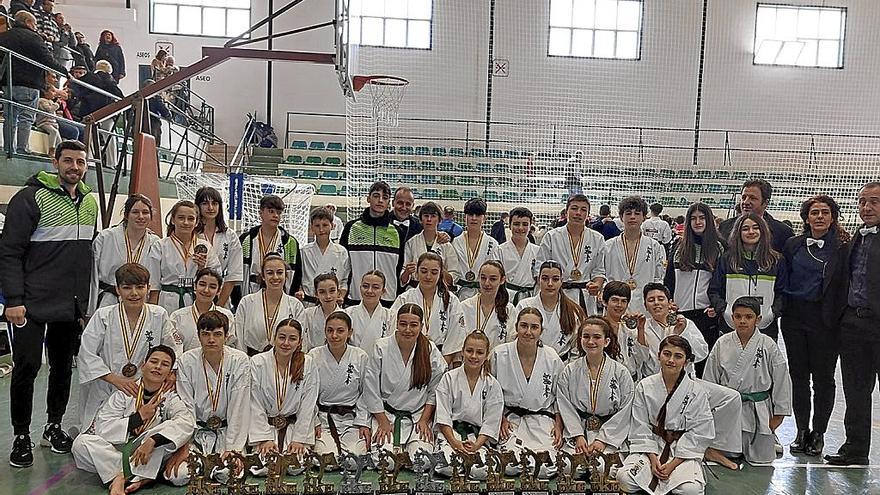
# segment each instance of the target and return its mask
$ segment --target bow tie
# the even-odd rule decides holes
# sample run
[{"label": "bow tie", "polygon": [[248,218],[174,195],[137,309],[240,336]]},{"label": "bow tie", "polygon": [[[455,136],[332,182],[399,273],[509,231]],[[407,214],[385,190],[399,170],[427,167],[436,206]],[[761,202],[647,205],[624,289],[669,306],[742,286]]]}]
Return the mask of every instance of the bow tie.
[{"label": "bow tie", "polygon": [[866,227],[860,228],[859,233],[863,236],[865,236],[871,234],[877,234],[878,232],[878,226],[875,226],[871,227]]},{"label": "bow tie", "polygon": [[824,247],[825,242],[824,240],[811,238],[807,238],[806,240],[806,244],[808,247],[814,245],[819,247],[820,249]]}]

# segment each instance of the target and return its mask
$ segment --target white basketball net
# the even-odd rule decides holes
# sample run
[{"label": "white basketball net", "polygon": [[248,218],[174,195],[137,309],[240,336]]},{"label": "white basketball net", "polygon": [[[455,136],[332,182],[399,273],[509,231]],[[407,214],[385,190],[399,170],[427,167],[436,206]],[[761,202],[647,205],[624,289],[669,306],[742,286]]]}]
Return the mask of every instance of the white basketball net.
[{"label": "white basketball net", "polygon": [[[240,234],[260,223],[259,212],[259,204],[262,197],[272,194],[281,197],[286,205],[281,220],[281,226],[303,245],[309,241],[307,228],[312,196],[316,193],[313,185],[297,183],[293,178],[245,175],[242,190],[242,198],[241,218],[231,218],[230,224],[234,230]],[[178,199],[194,200],[197,189],[207,186],[217,189],[223,198],[224,206],[224,215],[228,216],[228,209],[230,202],[230,180],[227,174],[180,173],[175,176]]]},{"label": "white basketball net", "polygon": [[408,83],[404,81],[399,81],[391,79],[378,78],[367,82],[366,86],[369,92],[372,101],[373,113],[373,118],[379,122],[389,126],[398,126],[398,121],[399,107],[405,93]]}]

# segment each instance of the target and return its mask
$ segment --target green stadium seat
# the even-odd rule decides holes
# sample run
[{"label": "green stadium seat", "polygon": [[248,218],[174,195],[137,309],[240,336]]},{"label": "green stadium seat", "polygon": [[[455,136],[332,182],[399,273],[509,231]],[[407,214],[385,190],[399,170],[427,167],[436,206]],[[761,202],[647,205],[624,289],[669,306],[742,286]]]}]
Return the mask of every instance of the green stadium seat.
[{"label": "green stadium seat", "polygon": [[519,198],[517,193],[512,191],[504,191],[502,194],[503,201],[506,202],[515,203],[513,202],[518,202],[520,198]]},{"label": "green stadium seat", "polygon": [[421,176],[421,180],[418,182],[425,184],[436,184],[438,181],[438,176],[436,175],[431,174],[429,175],[425,175]]},{"label": "green stadium seat", "polygon": [[677,172],[677,178],[680,179],[691,179],[694,177],[693,172],[692,170],[688,169],[682,169]]},{"label": "green stadium seat", "polygon": [[474,171],[474,167],[472,163],[468,162],[459,162],[456,167],[457,172],[458,171],[465,172],[472,172]]},{"label": "green stadium seat", "polygon": [[477,163],[476,168],[477,166],[477,171],[481,172],[482,173],[490,173],[492,168],[490,164],[488,163]]},{"label": "green stadium seat", "polygon": [[726,180],[730,178],[730,172],[727,170],[716,170],[714,173],[714,179],[719,180]]},{"label": "green stadium seat", "polygon": [[478,179],[479,184],[483,186],[488,187],[492,186],[494,181],[493,177],[481,176]]},{"label": "green stadium seat", "polygon": [[461,148],[452,148],[448,151],[450,156],[455,156],[460,157],[465,155],[464,150]]},{"label": "green stadium seat", "polygon": [[338,187],[337,194],[340,196],[346,196],[347,192],[347,187],[346,185],[342,185],[339,189]]},{"label": "green stadium seat", "polygon": [[696,178],[699,179],[711,179],[712,175],[712,171],[708,170],[698,170],[696,174]]},{"label": "green stadium seat", "polygon": [[281,175],[287,177],[294,177],[294,178],[298,176],[298,170],[294,169],[283,169]]},{"label": "green stadium seat", "polygon": [[294,149],[303,150],[307,149],[308,145],[306,141],[296,140],[292,142],[292,148]]},{"label": "green stadium seat", "polygon": [[487,154],[487,156],[492,158],[501,159],[503,156],[503,152],[500,150],[494,149],[490,149]]},{"label": "green stadium seat", "polygon": [[336,185],[332,184],[321,184],[317,192],[318,195],[328,195],[335,196],[337,193],[337,189]]},{"label": "green stadium seat", "polygon": [[734,204],[734,200],[731,198],[722,198],[719,202],[718,206],[722,209],[729,209],[733,208]]},{"label": "green stadium seat", "polygon": [[662,205],[667,206],[671,206],[675,204],[675,200],[673,197],[669,196],[662,196],[659,201]]},{"label": "green stadium seat", "polygon": [[412,160],[405,160],[401,161],[401,168],[407,170],[415,170],[418,168],[416,162]]},{"label": "green stadium seat", "polygon": [[431,154],[430,150],[428,147],[420,146],[415,148],[415,154],[417,155],[421,155],[425,156]]},{"label": "green stadium seat", "polygon": [[320,177],[320,171],[318,170],[305,169],[300,171],[300,177],[304,179],[314,180],[318,180]]},{"label": "green stadium seat", "polygon": [[733,179],[737,181],[744,181],[748,179],[750,175],[746,172],[742,171],[738,171],[733,173],[732,178]]},{"label": "green stadium seat", "polygon": [[496,163],[494,166],[495,173],[498,174],[502,175],[506,175],[510,173],[510,169],[509,165],[502,163]]},{"label": "green stadium seat", "polygon": [[687,185],[682,183],[673,182],[669,184],[668,190],[672,192],[683,192],[687,189]]},{"label": "green stadium seat", "polygon": [[476,185],[476,179],[472,176],[463,176],[458,179],[458,184],[464,186],[472,186]]},{"label": "green stadium seat", "polygon": [[433,171],[437,170],[437,166],[436,162],[432,161],[422,161],[420,165],[422,171]]},{"label": "green stadium seat", "polygon": [[518,152],[514,150],[504,150],[503,155],[504,159],[515,159],[519,158],[519,152]]},{"label": "green stadium seat", "polygon": [[693,193],[701,193],[706,191],[706,185],[702,183],[691,183],[693,184],[688,184],[688,192]]},{"label": "green stadium seat", "polygon": [[469,150],[468,155],[468,156],[473,157],[484,157],[485,155],[484,150],[480,148],[474,148]]},{"label": "green stadium seat", "polygon": [[444,189],[442,192],[442,200],[451,200],[455,201],[460,199],[460,195],[458,189]]},{"label": "green stadium seat", "polygon": [[336,171],[323,171],[322,174],[322,179],[327,180],[338,180],[340,179],[342,175],[340,172]]},{"label": "green stadium seat", "polygon": [[398,164],[397,160],[385,160],[385,167],[395,169],[399,168],[399,164]]},{"label": "green stadium seat", "polygon": [[329,165],[340,166],[342,162],[340,158],[338,157],[327,157],[325,160],[325,164]]},{"label": "green stadium seat", "polygon": [[661,169],[660,172],[660,176],[664,178],[675,178],[676,174],[674,170],[670,169]]},{"label": "green stadium seat", "polygon": [[420,198],[421,192],[418,188],[412,187],[411,189],[412,195],[413,193],[414,198]]},{"label": "green stadium seat", "polygon": [[398,149],[398,154],[412,155],[414,154],[414,150],[412,146],[400,146]]},{"label": "green stadium seat", "polygon": [[513,183],[513,181],[511,177],[507,176],[496,177],[496,183],[499,188],[508,188],[512,187]]},{"label": "green stadium seat", "polygon": [[497,192],[491,190],[487,190],[485,194],[485,198],[487,202],[499,202],[500,198]]},{"label": "green stadium seat", "polygon": [[303,160],[302,156],[298,155],[289,155],[286,160],[288,163],[295,164],[302,164]]},{"label": "green stadium seat", "polygon": [[717,203],[716,204],[716,199],[713,197],[702,197],[704,198],[700,198],[700,203],[701,202],[711,207],[714,207]]},{"label": "green stadium seat", "polygon": [[380,149],[382,154],[396,154],[397,151],[395,146],[389,145],[382,145]]},{"label": "green stadium seat", "polygon": [[344,151],[344,147],[343,143],[337,142],[328,142],[326,148],[327,151]]},{"label": "green stadium seat", "polygon": [[436,147],[432,148],[431,153],[434,156],[446,156],[447,152],[446,148],[444,147]]},{"label": "green stadium seat", "polygon": [[711,193],[712,194],[723,194],[726,190],[726,186],[718,184],[710,184],[709,183],[707,192]]},{"label": "green stadium seat", "polygon": [[326,147],[325,143],[322,141],[311,141],[309,145],[309,150],[323,151]]},{"label": "green stadium seat", "polygon": [[454,171],[455,167],[453,163],[449,162],[440,162],[439,166],[439,170],[442,171]]},{"label": "green stadium seat", "polygon": [[454,185],[456,184],[456,180],[455,176],[451,175],[441,175],[440,178],[440,184],[447,185]]},{"label": "green stadium seat", "polygon": [[422,195],[423,199],[432,200],[439,199],[440,195],[438,190],[435,188],[424,188]]},{"label": "green stadium seat", "polygon": [[323,164],[323,159],[319,156],[308,156],[305,161],[306,164],[313,165],[319,165]]}]

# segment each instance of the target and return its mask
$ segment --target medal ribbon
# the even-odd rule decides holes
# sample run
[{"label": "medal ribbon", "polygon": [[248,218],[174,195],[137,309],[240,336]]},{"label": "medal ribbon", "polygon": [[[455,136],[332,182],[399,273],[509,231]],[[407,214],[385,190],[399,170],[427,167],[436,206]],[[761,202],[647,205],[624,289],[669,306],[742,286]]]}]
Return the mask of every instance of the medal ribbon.
[{"label": "medal ribbon", "polygon": [[470,271],[474,271],[474,264],[476,260],[478,252],[482,243],[484,234],[481,230],[478,241],[472,250],[468,241],[469,237],[467,233],[465,235],[466,239],[465,240],[468,262],[468,268]]},{"label": "medal ribbon", "polygon": [[[193,320],[197,327],[197,324],[198,319],[201,315],[197,310],[195,302],[191,307],[191,312],[193,319]],[[208,310],[215,310],[215,306],[212,302],[211,308]]]},{"label": "medal ribbon", "polygon": [[[483,309],[481,304],[478,299],[477,303],[476,324],[476,330],[477,330],[485,334],[485,329],[488,324],[492,314],[496,310],[496,305],[494,304],[486,317],[484,322],[481,325],[481,318]],[[505,290],[503,287],[498,290]]]},{"label": "medal ribbon", "polygon": [[[138,436],[142,433],[150,428],[155,420],[158,414],[159,410],[157,408],[150,420],[146,422],[140,427],[135,430],[135,435]],[[137,412],[144,403],[143,397],[144,393],[144,385],[141,379],[138,390],[135,407],[135,412]],[[156,395],[160,395],[160,401],[162,392],[160,388]]]},{"label": "medal ribbon", "polygon": [[267,339],[270,345],[273,340],[274,328],[283,298],[283,294],[270,318],[268,306],[268,300],[264,289],[262,293],[262,298],[264,313],[264,322],[266,330]]},{"label": "medal ribbon", "polygon": [[264,243],[262,232],[258,232],[258,240],[260,256],[261,261],[265,257],[268,252],[274,249],[278,236],[278,232],[277,228],[271,240],[268,244]]},{"label": "medal ribbon", "polygon": [[433,302],[434,296],[432,296],[430,304],[428,303],[428,299],[423,297],[423,307],[425,315],[424,328],[424,334],[427,335],[429,334],[430,324],[433,307]]},{"label": "medal ribbon", "polygon": [[214,388],[212,388],[207,372],[206,361],[203,356],[202,362],[206,385],[208,393],[212,406],[212,412],[216,414],[219,402],[220,394],[223,383],[222,376],[223,378],[223,354],[221,357],[217,373],[217,377]]},{"label": "medal ribbon", "polygon": [[144,307],[142,309],[134,330],[134,336],[131,336],[131,332],[128,325],[129,321],[126,314],[122,302],[119,305],[119,315],[122,331],[126,356],[128,363],[132,363],[132,358],[137,344],[143,329],[146,317],[146,311]]},{"label": "medal ribbon", "polygon": [[587,370],[590,381],[590,401],[592,414],[595,416],[598,399],[598,395],[602,376],[607,356],[606,357],[603,352],[603,359],[598,371],[597,377],[595,381],[592,378],[589,368],[589,363],[587,366]]},{"label": "medal ribbon", "polygon": [[185,268],[186,268],[192,252],[197,243],[197,239],[194,235],[192,238],[192,241],[189,246],[185,245],[176,235],[172,234],[170,237],[183,262]]},{"label": "medal ribbon", "polygon": [[640,246],[641,235],[635,244],[632,257],[630,257],[626,239],[625,235],[621,234],[622,247],[624,251],[624,255],[626,262],[627,268],[629,272],[631,281],[634,277],[636,263]]},{"label": "medal ribbon", "polygon": [[276,357],[275,376],[276,400],[279,415],[281,414],[289,384],[290,383],[289,376],[289,365],[283,374],[278,369]]},{"label": "medal ribbon", "polygon": [[146,233],[144,235],[141,239],[138,245],[134,256],[132,256],[132,249],[131,242],[128,236],[127,232],[124,232],[124,238],[126,247],[127,261],[129,263],[139,263],[145,243]]},{"label": "medal ribbon", "polygon": [[573,261],[574,262],[573,269],[577,270],[580,262],[584,238],[585,236],[583,231],[576,244],[573,242],[573,238],[570,230],[568,231],[569,237],[569,241],[570,249]]}]

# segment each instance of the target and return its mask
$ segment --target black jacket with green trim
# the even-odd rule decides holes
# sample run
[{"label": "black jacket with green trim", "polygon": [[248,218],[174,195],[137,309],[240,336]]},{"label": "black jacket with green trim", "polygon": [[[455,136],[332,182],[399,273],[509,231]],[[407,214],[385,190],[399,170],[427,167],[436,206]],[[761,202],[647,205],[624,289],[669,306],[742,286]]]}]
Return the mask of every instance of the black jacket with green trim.
[{"label": "black jacket with green trim", "polygon": [[381,300],[386,304],[394,301],[398,294],[399,275],[402,269],[405,233],[392,222],[392,213],[387,211],[383,217],[371,218],[368,207],[359,218],[346,223],[340,238],[340,244],[348,250],[351,264],[351,270],[347,299],[356,305],[361,300],[360,285],[363,275],[369,270],[380,270],[386,277],[386,291]]}]

